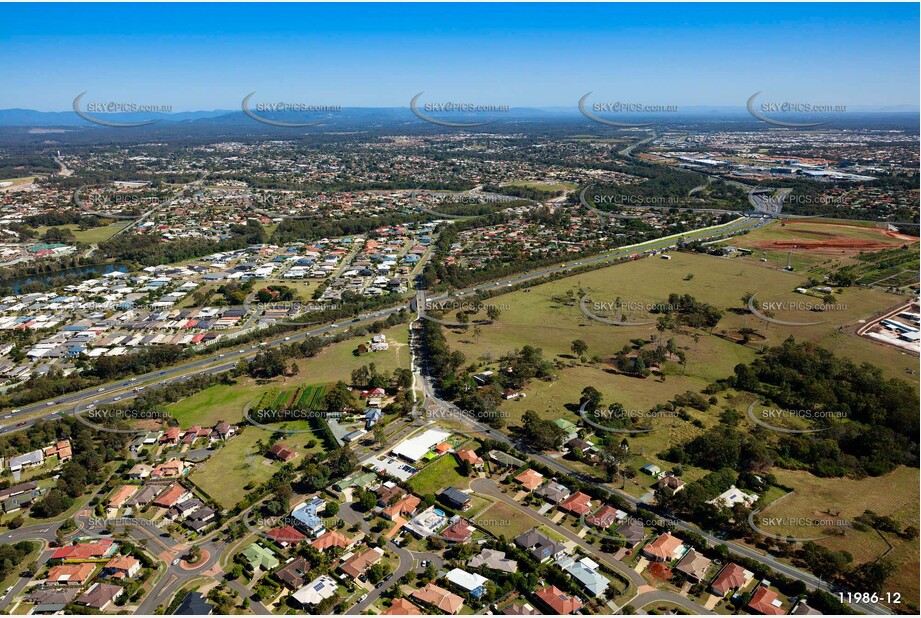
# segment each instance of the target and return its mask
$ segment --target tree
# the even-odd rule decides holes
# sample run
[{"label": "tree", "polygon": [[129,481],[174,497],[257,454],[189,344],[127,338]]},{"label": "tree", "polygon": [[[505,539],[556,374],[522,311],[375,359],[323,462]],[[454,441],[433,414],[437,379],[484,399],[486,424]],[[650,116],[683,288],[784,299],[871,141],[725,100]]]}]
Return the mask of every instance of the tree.
[{"label": "tree", "polygon": [[577,340],[572,341],[570,348],[575,355],[581,357],[587,352],[588,346],[585,341],[580,339],[575,339]]},{"label": "tree", "polygon": [[495,305],[488,305],[486,308],[488,318],[492,321],[497,321],[501,315],[501,311],[499,307]]}]

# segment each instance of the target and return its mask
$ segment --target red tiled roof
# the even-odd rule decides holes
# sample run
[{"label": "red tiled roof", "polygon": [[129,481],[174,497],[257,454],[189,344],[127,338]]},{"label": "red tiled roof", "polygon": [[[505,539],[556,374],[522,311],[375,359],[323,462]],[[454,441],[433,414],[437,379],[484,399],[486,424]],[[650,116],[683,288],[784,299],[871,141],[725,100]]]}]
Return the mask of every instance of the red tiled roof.
[{"label": "red tiled roof", "polygon": [[574,613],[582,607],[582,603],[578,598],[570,596],[566,594],[555,586],[551,586],[535,592],[536,596],[551,609],[556,613],[562,615]]},{"label": "red tiled roof", "polygon": [[783,615],[786,613],[781,607],[773,605],[772,602],[778,599],[778,595],[766,587],[760,586],[754,594],[747,607],[749,610],[765,615]]},{"label": "red tiled roof", "polygon": [[568,511],[577,515],[582,515],[586,513],[591,509],[590,505],[591,497],[582,492],[577,492],[559,504],[559,508],[563,510]]}]

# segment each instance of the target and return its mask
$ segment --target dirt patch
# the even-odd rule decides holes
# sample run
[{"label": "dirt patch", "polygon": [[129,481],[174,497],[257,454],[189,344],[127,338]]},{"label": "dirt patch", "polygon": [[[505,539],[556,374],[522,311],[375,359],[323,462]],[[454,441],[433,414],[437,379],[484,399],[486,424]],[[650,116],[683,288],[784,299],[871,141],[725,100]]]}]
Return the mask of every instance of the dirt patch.
[{"label": "dirt patch", "polygon": [[855,255],[861,252],[876,251],[892,248],[893,244],[883,241],[879,241],[839,238],[829,240],[806,240],[756,241],[750,245],[759,249],[772,250],[808,250],[817,254]]}]

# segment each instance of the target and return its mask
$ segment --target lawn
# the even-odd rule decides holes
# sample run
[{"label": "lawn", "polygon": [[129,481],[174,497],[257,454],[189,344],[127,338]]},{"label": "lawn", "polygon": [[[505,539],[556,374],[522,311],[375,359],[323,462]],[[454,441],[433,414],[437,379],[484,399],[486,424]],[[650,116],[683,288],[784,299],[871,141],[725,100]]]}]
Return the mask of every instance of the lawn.
[{"label": "lawn", "polygon": [[409,483],[414,492],[422,497],[428,494],[434,494],[446,487],[453,486],[459,489],[467,489],[470,479],[460,473],[460,467],[457,460],[453,454],[448,453],[431,463],[410,479]]}]

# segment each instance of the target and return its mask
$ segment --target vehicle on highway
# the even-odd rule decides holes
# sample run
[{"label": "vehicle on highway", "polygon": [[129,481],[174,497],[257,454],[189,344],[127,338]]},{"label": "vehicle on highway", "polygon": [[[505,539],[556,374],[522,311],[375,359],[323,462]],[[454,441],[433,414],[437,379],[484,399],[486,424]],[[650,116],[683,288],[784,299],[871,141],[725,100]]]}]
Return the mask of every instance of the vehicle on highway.
[{"label": "vehicle on highway", "polygon": [[333,328],[339,327],[339,324],[335,323],[333,324],[332,325]]},{"label": "vehicle on highway", "polygon": [[4,419],[8,419],[12,417],[12,414],[8,414],[3,417]]},{"label": "vehicle on highway", "polygon": [[48,402],[45,403],[46,407],[49,407],[54,405],[58,402],[52,401]]},{"label": "vehicle on highway", "polygon": [[289,336],[284,338],[284,342],[285,340],[286,342],[291,340],[291,337]]},{"label": "vehicle on highway", "polygon": [[14,409],[12,410],[11,410],[10,414],[14,414],[18,413],[22,411],[21,409]]},{"label": "vehicle on highway", "polygon": [[27,423],[27,421],[20,421],[16,426],[18,427],[25,426]]},{"label": "vehicle on highway", "polygon": [[119,396],[118,396],[114,398],[114,401],[120,401],[122,398]]},{"label": "vehicle on highway", "polygon": [[97,392],[102,392],[106,389],[103,387],[101,387],[97,389]]}]

